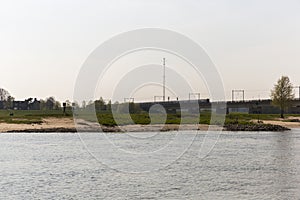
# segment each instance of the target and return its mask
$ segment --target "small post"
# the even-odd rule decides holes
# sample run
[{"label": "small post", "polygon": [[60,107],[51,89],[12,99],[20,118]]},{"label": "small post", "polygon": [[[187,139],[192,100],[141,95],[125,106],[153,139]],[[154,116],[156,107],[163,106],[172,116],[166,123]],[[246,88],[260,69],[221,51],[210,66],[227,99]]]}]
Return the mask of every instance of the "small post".
[{"label": "small post", "polygon": [[66,115],[66,102],[63,102],[63,114]]}]

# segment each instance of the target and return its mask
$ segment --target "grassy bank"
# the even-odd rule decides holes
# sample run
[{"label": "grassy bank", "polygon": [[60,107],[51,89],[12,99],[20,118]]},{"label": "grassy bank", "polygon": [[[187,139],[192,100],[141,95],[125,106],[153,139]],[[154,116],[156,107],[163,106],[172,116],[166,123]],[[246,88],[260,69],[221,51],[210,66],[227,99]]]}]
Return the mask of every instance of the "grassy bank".
[{"label": "grassy bank", "polygon": [[[222,116],[215,115],[214,121],[212,121],[210,113],[201,113],[200,116],[192,115],[184,114],[186,115],[174,114],[168,114],[166,118],[162,115],[157,114],[150,117],[148,113],[136,114],[130,114],[132,121],[127,115],[123,114],[118,114],[114,116],[109,113],[104,113],[100,114],[97,114],[97,116],[99,123],[107,126],[124,125],[131,124],[133,120],[134,124],[163,124],[161,123],[170,124],[197,124],[195,123],[205,124],[220,125],[222,122]],[[234,113],[226,115],[225,119],[224,124],[251,124],[255,122],[258,122],[262,120],[277,120],[280,116],[276,114],[251,114]],[[300,115],[286,115],[287,118],[291,116],[295,117],[299,117]]]},{"label": "grassy bank", "polygon": [[[179,114],[167,114],[167,116],[160,114],[154,114],[150,117],[148,113],[145,112],[136,114],[130,114],[131,119],[127,117],[130,115],[124,114],[119,114],[113,115],[108,112],[104,113],[97,113],[97,118],[100,124],[108,126],[125,125],[132,124],[132,120],[136,124],[142,124],[146,125],[151,123],[154,124],[160,124],[164,123],[169,124],[194,124],[198,123],[203,124],[211,124],[220,125],[222,120],[222,116],[215,115],[217,120],[211,122],[211,113],[207,112],[200,113],[200,115],[186,114],[181,115]],[[57,118],[66,117],[72,117],[72,113],[70,109],[64,115],[62,110],[12,110],[0,110],[0,122],[8,123],[21,124],[37,124],[42,123],[43,118],[53,117]],[[254,121],[265,120],[277,120],[280,116],[277,114],[250,114],[236,113],[233,113],[226,115],[225,124],[250,124]],[[295,117],[299,117],[300,115],[286,115],[286,117],[294,116]],[[89,114],[87,114],[87,119],[89,119]]]},{"label": "grassy bank", "polygon": [[53,117],[59,118],[62,117],[72,117],[72,111],[68,111],[65,116],[61,110],[0,110],[0,122],[18,124],[37,124],[42,123],[42,118]]},{"label": "grassy bank", "polygon": [[[142,114],[131,114],[129,120],[127,115],[123,115],[119,114],[114,116],[111,114],[99,114],[97,115],[99,123],[107,126],[124,125],[131,124],[133,120],[133,124],[194,124],[201,123],[199,124],[216,125],[221,125],[228,131],[265,131],[280,132],[290,130],[290,128],[281,125],[264,123],[260,122],[263,120],[270,120],[275,121],[279,120],[279,115],[261,114],[262,115],[252,114],[234,113],[226,115],[224,121],[224,116],[220,116],[216,115],[211,119],[211,113],[201,113],[200,116],[193,115],[189,115],[169,114],[166,116],[156,114],[156,115],[150,117],[146,112]],[[286,117],[299,117],[300,115],[286,115]],[[296,120],[280,120],[281,121],[290,121],[294,122]]]}]

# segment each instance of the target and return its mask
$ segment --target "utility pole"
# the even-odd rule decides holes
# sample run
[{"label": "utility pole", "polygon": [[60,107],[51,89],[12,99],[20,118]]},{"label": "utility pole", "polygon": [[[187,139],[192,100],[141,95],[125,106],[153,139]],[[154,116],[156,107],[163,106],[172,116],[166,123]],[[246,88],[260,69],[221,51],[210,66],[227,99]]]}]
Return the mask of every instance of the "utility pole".
[{"label": "utility pole", "polygon": [[163,58],[163,101],[165,101],[165,80],[166,82],[165,77],[165,70],[166,60],[167,59]]}]

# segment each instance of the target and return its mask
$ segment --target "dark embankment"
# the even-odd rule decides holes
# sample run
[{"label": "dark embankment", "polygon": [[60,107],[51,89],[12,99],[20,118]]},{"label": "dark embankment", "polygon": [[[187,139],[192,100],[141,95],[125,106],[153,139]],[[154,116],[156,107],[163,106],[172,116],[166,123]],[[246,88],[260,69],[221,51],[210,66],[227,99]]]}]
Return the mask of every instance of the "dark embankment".
[{"label": "dark embankment", "polygon": [[[67,128],[59,127],[57,128],[50,128],[32,129],[14,130],[10,130],[6,132],[8,133],[74,133],[79,131],[75,128]],[[97,129],[90,128],[86,128],[84,129],[80,128],[80,132],[91,132],[89,133],[96,132],[121,132],[121,130],[117,127],[112,127],[105,126],[101,127],[101,130]]]},{"label": "dark embankment", "polygon": [[226,131],[263,131],[278,132],[291,130],[291,129],[279,125],[265,124],[228,124],[224,126],[224,127]]},{"label": "dark embankment", "polygon": [[43,128],[41,129],[32,129],[16,130],[10,130],[6,132],[11,133],[16,133],[20,132],[25,133],[55,133],[53,132],[58,133],[72,133],[77,132],[75,128]]}]

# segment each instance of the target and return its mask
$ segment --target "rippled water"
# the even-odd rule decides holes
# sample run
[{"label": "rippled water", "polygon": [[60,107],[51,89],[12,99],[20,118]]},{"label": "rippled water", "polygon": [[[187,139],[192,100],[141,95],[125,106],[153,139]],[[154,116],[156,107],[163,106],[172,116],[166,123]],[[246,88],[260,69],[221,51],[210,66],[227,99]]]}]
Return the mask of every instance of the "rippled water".
[{"label": "rippled water", "polygon": [[[148,172],[136,173],[115,170],[116,166],[126,169],[126,167],[137,163],[124,162],[125,158],[113,152],[99,139],[97,134],[86,134],[84,139],[88,144],[98,148],[93,149],[92,153],[102,152],[106,159],[114,162],[103,164],[101,159],[95,159],[87,150],[77,134],[11,134],[0,134],[0,199],[148,199],[300,199],[300,129],[283,133],[252,133],[248,132],[238,133],[225,132],[220,137],[213,151],[204,159],[199,158],[199,149],[205,133],[199,133],[190,148],[178,159],[161,169]],[[161,134],[154,144],[145,142],[142,138],[140,143],[131,144],[125,134],[110,134],[106,135],[119,145],[143,152],[143,148],[159,146],[169,141],[177,132]],[[169,155],[176,151],[176,146],[173,146],[168,154],[163,154],[152,161],[149,155],[143,158],[149,161],[146,165],[151,165],[150,161],[157,163],[168,160]],[[184,132],[185,138],[193,137],[194,133]],[[146,138],[149,133],[138,133]],[[141,159],[139,163],[145,163]]]}]

